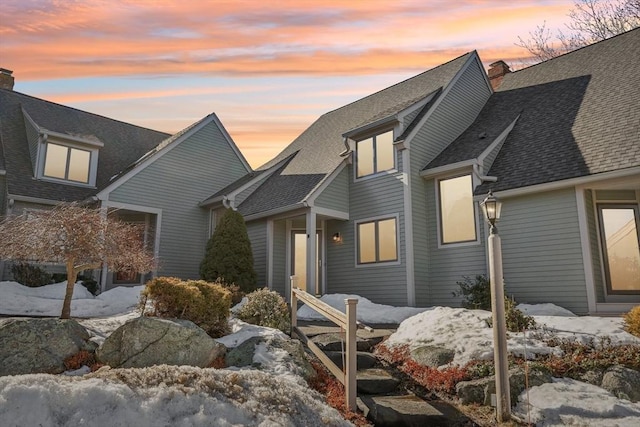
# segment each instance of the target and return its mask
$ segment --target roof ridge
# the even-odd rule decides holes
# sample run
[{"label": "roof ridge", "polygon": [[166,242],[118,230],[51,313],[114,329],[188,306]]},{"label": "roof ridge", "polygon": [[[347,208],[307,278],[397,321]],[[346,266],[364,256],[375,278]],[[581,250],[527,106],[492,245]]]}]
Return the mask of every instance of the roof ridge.
[{"label": "roof ridge", "polygon": [[473,50],[467,52],[452,59],[427,70],[423,71],[418,74],[412,76],[394,84],[386,87],[375,92],[358,99],[328,112],[324,113],[321,117],[340,110],[362,101],[368,98],[370,98],[383,92],[417,78],[425,74],[433,71],[451,63],[477,51]]},{"label": "roof ridge", "polygon": [[527,67],[517,70],[513,71],[507,74],[515,74],[519,73],[523,71],[529,70],[535,67],[546,64],[552,61],[566,56],[571,54],[600,44],[611,40],[628,34],[634,31],[640,31],[640,26],[632,29],[601,40],[599,40],[593,43],[582,46],[570,51],[563,53],[562,54],[545,60],[531,65]]},{"label": "roof ridge", "polygon": [[60,107],[66,109],[73,110],[82,113],[97,117],[122,124],[163,134],[171,137],[172,134],[154,129],[149,128],[109,117],[99,114],[66,105],[40,98],[20,92],[13,90],[4,89],[0,88],[0,92],[1,91],[11,94],[15,94],[24,97],[34,100],[47,103],[53,106]]}]

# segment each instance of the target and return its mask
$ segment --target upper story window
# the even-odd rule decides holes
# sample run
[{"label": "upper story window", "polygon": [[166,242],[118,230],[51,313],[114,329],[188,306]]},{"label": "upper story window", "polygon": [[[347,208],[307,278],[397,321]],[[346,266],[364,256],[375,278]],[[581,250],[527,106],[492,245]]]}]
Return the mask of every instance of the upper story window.
[{"label": "upper story window", "polygon": [[72,181],[80,183],[88,184],[91,161],[91,152],[89,151],[48,142],[46,145],[46,149],[43,176],[46,177]]},{"label": "upper story window", "polygon": [[395,169],[395,151],[393,145],[393,131],[390,131],[356,142],[356,155],[357,167],[356,178],[359,178],[385,171]]},{"label": "upper story window", "polygon": [[445,244],[471,242],[477,240],[475,209],[473,199],[473,187],[471,174],[438,181],[439,199],[440,233],[440,243]]},{"label": "upper story window", "polygon": [[364,221],[357,223],[357,237],[358,241],[357,252],[357,264],[369,264],[398,261],[397,242],[397,217],[379,219]]}]

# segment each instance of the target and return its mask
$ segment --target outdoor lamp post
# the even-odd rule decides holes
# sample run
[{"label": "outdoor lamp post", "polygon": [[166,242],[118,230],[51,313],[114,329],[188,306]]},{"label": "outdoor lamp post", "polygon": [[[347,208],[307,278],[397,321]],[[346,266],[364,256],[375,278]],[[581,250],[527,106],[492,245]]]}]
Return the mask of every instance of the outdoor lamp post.
[{"label": "outdoor lamp post", "polygon": [[489,263],[489,271],[491,287],[491,298],[493,327],[494,357],[496,388],[496,417],[498,422],[505,422],[511,418],[510,407],[510,390],[508,370],[505,309],[501,241],[495,223],[499,220],[501,212],[501,202],[490,192],[481,204],[483,211],[490,226],[490,235],[488,239]]}]

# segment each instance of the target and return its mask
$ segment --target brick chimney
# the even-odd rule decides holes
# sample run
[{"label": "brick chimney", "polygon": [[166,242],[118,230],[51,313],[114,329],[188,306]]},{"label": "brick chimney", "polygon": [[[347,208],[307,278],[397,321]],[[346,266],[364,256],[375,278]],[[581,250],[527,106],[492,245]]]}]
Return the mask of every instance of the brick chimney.
[{"label": "brick chimney", "polygon": [[0,68],[0,88],[2,89],[13,90],[14,84],[14,78],[12,75],[13,71],[4,68]]},{"label": "brick chimney", "polygon": [[492,87],[495,91],[499,87],[503,79],[506,74],[511,72],[509,66],[504,61],[500,60],[491,64],[488,72],[488,77]]}]

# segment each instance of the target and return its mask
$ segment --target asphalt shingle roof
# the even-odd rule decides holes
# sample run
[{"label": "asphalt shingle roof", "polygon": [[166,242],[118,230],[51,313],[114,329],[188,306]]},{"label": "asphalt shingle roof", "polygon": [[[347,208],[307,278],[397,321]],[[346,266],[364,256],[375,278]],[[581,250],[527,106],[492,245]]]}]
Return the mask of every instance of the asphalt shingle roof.
[{"label": "asphalt shingle roof", "polygon": [[[4,150],[8,190],[9,194],[64,201],[82,200],[95,194],[110,183],[110,178],[167,138],[168,134],[140,127],[26,95],[10,90],[0,89],[0,141]],[[35,180],[28,145],[22,108],[39,127],[63,134],[81,136],[86,139],[101,141],[105,145],[99,149],[96,189]]]},{"label": "asphalt shingle roof", "polygon": [[276,157],[257,170],[269,169],[292,154],[297,153],[281,170],[270,177],[250,196],[242,204],[238,209],[245,215],[300,203],[316,186],[324,178],[339,166],[344,159],[339,155],[344,151],[343,134],[349,131],[375,121],[398,113],[448,84],[473,53],[468,53],[446,63],[342,107],[324,114],[312,124]]},{"label": "asphalt shingle roof", "polygon": [[[521,116],[511,132],[487,174],[498,178],[497,182],[483,184],[476,189],[476,194],[485,194],[489,188],[497,191],[545,183],[622,169],[640,165],[640,28],[513,73],[507,74],[498,90],[493,94],[476,120],[465,132],[425,168],[431,168],[474,158],[521,112]],[[487,139],[478,139],[479,132],[487,132]]]}]

